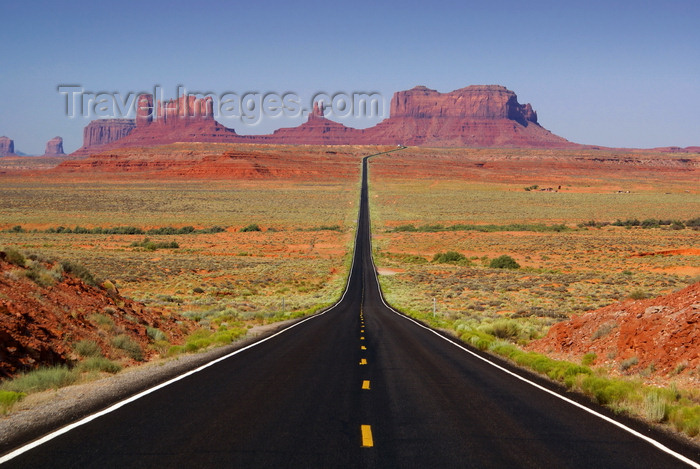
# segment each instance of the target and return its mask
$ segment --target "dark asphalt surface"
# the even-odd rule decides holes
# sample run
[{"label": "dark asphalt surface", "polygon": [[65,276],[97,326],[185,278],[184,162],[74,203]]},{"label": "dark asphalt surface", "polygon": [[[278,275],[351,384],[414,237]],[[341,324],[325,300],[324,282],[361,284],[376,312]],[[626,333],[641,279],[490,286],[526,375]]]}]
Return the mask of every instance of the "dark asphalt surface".
[{"label": "dark asphalt surface", "polygon": [[[690,466],[611,424],[505,373],[388,309],[381,300],[371,257],[366,181],[363,186],[354,265],[345,296],[336,307],[266,341],[74,429],[12,459],[6,466],[20,468],[59,467],[143,468],[171,467],[314,468],[352,467],[409,468],[493,467],[502,468],[669,468]],[[697,460],[697,451],[667,438],[663,442]],[[637,428],[650,436],[654,433],[642,426]]]}]

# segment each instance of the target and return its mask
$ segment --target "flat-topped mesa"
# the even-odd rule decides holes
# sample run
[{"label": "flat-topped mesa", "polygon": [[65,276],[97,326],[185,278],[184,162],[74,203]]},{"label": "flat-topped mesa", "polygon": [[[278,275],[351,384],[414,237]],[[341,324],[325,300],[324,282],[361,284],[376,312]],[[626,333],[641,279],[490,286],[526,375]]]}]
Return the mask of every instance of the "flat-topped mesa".
[{"label": "flat-topped mesa", "polygon": [[507,119],[514,120],[525,126],[529,123],[537,123],[537,116],[530,104],[523,105],[519,104],[515,93],[500,85],[473,85],[446,93],[441,93],[423,86],[418,86],[408,90],[395,93],[391,102],[390,117],[434,118],[489,119]]},{"label": "flat-topped mesa", "polygon": [[0,157],[5,156],[10,156],[14,155],[14,141],[8,137],[2,136],[4,137],[0,137]]},{"label": "flat-topped mesa", "polygon": [[129,135],[136,127],[134,120],[130,119],[99,119],[91,122],[84,128],[83,143],[83,148],[88,149],[93,149],[119,140]]},{"label": "flat-topped mesa", "polygon": [[63,148],[63,141],[62,137],[58,136],[53,138],[47,142],[45,151],[44,156],[64,156],[65,154]]},{"label": "flat-topped mesa", "polygon": [[373,143],[397,143],[405,145],[455,147],[461,146],[472,147],[571,148],[579,146],[553,134],[539,125],[536,113],[529,104],[519,104],[515,93],[500,85],[473,85],[446,93],[441,93],[423,86],[395,93],[391,102],[390,117],[371,128],[365,129],[363,137]]}]

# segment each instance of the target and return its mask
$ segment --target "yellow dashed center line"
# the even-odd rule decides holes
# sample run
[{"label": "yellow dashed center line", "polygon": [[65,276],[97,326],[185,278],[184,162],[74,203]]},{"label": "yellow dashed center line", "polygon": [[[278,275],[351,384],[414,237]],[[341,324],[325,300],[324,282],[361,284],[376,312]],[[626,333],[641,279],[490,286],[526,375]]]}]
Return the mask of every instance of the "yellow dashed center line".
[{"label": "yellow dashed center line", "polygon": [[362,447],[373,447],[373,441],[371,427],[370,425],[361,425],[362,443]]},{"label": "yellow dashed center line", "polygon": [[362,336],[361,335],[360,340],[365,340],[364,336]]},{"label": "yellow dashed center line", "polygon": [[361,359],[359,364],[362,365],[367,365],[367,359],[363,358]]},{"label": "yellow dashed center line", "polygon": [[361,346],[361,350],[366,350],[368,349],[364,346]]},{"label": "yellow dashed center line", "polygon": [[362,385],[362,389],[365,390],[369,390],[370,388],[370,381],[368,380],[363,380]]}]

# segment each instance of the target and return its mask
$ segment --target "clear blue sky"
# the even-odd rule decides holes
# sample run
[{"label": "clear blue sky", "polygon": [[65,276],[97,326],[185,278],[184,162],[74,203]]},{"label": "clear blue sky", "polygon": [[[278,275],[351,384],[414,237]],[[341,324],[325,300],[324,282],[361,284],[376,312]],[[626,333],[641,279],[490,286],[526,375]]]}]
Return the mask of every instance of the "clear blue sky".
[{"label": "clear blue sky", "polygon": [[[138,92],[161,85],[170,98],[179,83],[192,90],[220,92],[294,92],[302,96],[320,91],[333,92],[377,91],[386,98],[387,106],[393,92],[423,85],[445,92],[473,84],[501,84],[516,92],[521,103],[531,102],[542,126],[574,142],[612,146],[639,147],[700,145],[700,4],[697,0],[633,1],[482,1],[381,2],[355,1],[340,5],[332,1],[283,2],[259,0],[255,2],[219,1],[182,2],[6,1],[0,7],[0,90],[0,134],[14,139],[17,150],[32,154],[43,153],[45,143],[57,134],[64,138],[66,151],[76,150],[82,142],[82,129],[90,119],[65,117],[65,97],[56,92],[59,84],[77,84],[87,91]],[[300,122],[276,120],[264,121],[257,130],[234,125],[240,133],[259,133]],[[344,121],[363,128],[376,121]]]}]

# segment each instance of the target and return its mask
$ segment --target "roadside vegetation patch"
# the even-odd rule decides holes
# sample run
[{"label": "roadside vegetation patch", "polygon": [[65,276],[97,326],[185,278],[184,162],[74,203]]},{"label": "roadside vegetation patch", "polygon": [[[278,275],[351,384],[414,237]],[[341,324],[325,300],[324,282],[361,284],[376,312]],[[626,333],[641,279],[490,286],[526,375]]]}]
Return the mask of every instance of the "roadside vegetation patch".
[{"label": "roadside vegetation patch", "polygon": [[[624,300],[640,301],[669,294],[700,281],[700,251],[696,250],[700,196],[693,171],[666,169],[688,164],[666,154],[641,162],[612,152],[607,153],[502,149],[453,149],[411,148],[388,157],[378,157],[370,163],[370,194],[375,265],[396,273],[378,277],[388,303],[436,328],[453,330],[463,341],[545,375],[617,411],[666,424],[693,437],[697,433],[700,398],[695,385],[700,371],[680,364],[674,368],[681,371],[660,374],[658,364],[642,362],[640,357],[614,350],[597,353],[595,349],[576,360],[561,360],[554,355],[524,351],[530,342],[544,337],[553,325]],[[615,339],[622,326],[611,320],[590,333],[594,345]],[[463,256],[444,263],[446,249]]]}]

